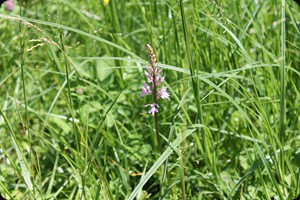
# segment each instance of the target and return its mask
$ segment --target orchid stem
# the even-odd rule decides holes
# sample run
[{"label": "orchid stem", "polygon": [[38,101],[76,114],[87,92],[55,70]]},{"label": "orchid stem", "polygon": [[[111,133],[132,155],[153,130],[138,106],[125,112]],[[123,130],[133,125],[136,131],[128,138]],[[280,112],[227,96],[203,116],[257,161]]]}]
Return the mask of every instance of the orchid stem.
[{"label": "orchid stem", "polygon": [[161,138],[160,140],[159,130],[158,121],[158,117],[157,113],[154,114],[155,128],[157,141],[160,153],[161,154],[163,153],[162,149]]}]

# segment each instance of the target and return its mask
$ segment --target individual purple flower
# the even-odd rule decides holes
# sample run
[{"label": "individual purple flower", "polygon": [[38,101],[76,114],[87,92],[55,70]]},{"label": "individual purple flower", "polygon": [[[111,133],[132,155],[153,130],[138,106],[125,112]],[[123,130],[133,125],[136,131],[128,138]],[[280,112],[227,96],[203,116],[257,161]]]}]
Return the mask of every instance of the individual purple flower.
[{"label": "individual purple flower", "polygon": [[169,98],[170,94],[166,91],[167,89],[167,87],[162,87],[162,89],[158,92],[158,96],[163,99],[168,99],[169,101]]},{"label": "individual purple flower", "polygon": [[144,83],[144,86],[140,89],[142,89],[142,93],[141,96],[143,97],[148,94],[151,94],[152,92],[150,86],[146,83]]},{"label": "individual purple flower", "polygon": [[160,90],[158,87],[160,84],[164,82],[165,78],[165,76],[161,76],[162,71],[163,70],[158,68],[158,66],[156,62],[156,56],[151,46],[147,44],[146,46],[148,51],[149,59],[150,66],[147,66],[145,71],[144,72],[148,82],[152,84],[143,83],[145,85],[141,88],[142,90],[141,96],[143,97],[147,95],[152,95],[153,97],[153,104],[149,104],[146,106],[150,105],[151,109],[147,112],[152,113],[152,115],[153,115],[158,112],[158,100],[159,98],[163,99],[167,99],[169,100],[170,95],[167,91],[167,87],[163,86]]},{"label": "individual purple flower", "polygon": [[150,74],[146,71],[144,71],[146,77],[148,81],[148,82],[152,82],[153,77],[150,75],[152,74]]},{"label": "individual purple flower", "polygon": [[158,77],[157,81],[157,85],[161,84],[164,80],[165,78],[165,76],[164,76],[159,79]]},{"label": "individual purple flower", "polygon": [[153,116],[156,111],[157,114],[158,110],[156,107],[160,107],[156,104],[149,104],[144,107],[146,107],[150,106],[150,108],[148,112],[149,114],[150,112]]}]

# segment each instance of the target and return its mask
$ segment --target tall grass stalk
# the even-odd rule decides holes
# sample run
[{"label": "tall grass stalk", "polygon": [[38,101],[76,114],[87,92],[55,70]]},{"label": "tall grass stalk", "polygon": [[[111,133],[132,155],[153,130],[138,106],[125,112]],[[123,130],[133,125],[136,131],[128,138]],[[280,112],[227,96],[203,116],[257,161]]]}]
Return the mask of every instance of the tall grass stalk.
[{"label": "tall grass stalk", "polygon": [[286,57],[286,53],[285,55],[286,49],[286,44],[285,46],[286,38],[286,33],[285,29],[286,23],[286,13],[285,15],[286,5],[285,0],[281,0],[281,35],[280,60],[281,58],[280,67],[280,116],[279,120],[280,124],[280,154],[281,172],[281,177],[282,181],[284,179],[285,169],[285,156],[284,147],[287,139],[285,131],[286,119],[286,99],[286,77],[285,79],[286,73],[286,62],[285,64]]}]

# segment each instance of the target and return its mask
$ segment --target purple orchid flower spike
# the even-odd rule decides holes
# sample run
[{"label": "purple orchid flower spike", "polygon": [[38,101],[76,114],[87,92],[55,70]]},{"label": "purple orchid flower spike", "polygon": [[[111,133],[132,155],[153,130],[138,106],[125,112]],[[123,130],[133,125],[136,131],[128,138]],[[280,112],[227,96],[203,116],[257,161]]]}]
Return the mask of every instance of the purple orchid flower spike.
[{"label": "purple orchid flower spike", "polygon": [[156,56],[154,52],[152,47],[148,44],[146,46],[148,53],[150,66],[147,66],[145,71],[144,72],[146,77],[149,84],[145,83],[144,82],[144,86],[140,89],[142,89],[141,97],[143,97],[147,95],[152,95],[154,103],[146,105],[146,107],[150,105],[150,109],[151,110],[147,111],[153,115],[157,113],[158,111],[158,99],[167,99],[169,100],[170,95],[167,91],[167,87],[164,86],[159,89],[160,87],[159,86],[164,82],[165,78],[165,76],[161,76],[162,71],[163,70],[158,68],[158,66],[156,62]]},{"label": "purple orchid flower spike", "polygon": [[168,91],[167,93],[167,87],[161,85],[165,81],[165,76],[162,76],[162,69],[159,69],[157,64],[156,61],[157,61],[156,56],[152,47],[148,44],[147,43],[146,48],[148,53],[150,66],[147,66],[145,71],[144,72],[145,75],[148,83],[145,82],[143,87],[140,89],[142,90],[141,97],[143,97],[147,95],[151,95],[153,98],[153,103],[145,105],[145,107],[151,107],[148,111],[148,113],[153,115],[154,119],[155,129],[157,142],[161,155],[163,152],[162,144],[159,133],[158,108],[159,108],[158,101],[161,97],[161,99],[166,99],[170,100],[170,95]]}]

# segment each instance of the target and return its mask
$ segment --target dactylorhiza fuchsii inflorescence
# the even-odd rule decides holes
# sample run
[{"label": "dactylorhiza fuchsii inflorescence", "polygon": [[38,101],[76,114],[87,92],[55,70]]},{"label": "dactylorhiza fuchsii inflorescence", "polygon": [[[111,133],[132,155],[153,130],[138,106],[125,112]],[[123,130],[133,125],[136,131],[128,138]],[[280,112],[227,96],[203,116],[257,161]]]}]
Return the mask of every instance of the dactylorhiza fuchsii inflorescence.
[{"label": "dactylorhiza fuchsii inflorescence", "polygon": [[165,76],[161,76],[162,71],[163,70],[158,68],[158,66],[156,62],[156,56],[154,52],[152,47],[148,44],[147,43],[146,47],[149,57],[149,62],[150,66],[147,66],[145,71],[144,72],[148,83],[145,82],[143,87],[141,88],[142,90],[141,96],[143,97],[147,95],[151,95],[153,96],[153,100],[154,102],[150,104],[148,104],[144,107],[150,107],[150,110],[147,112],[152,114],[153,115],[158,112],[159,105],[158,104],[158,99],[167,99],[169,100],[170,95],[167,91],[167,87],[164,86],[160,87],[164,80],[165,80]]}]

